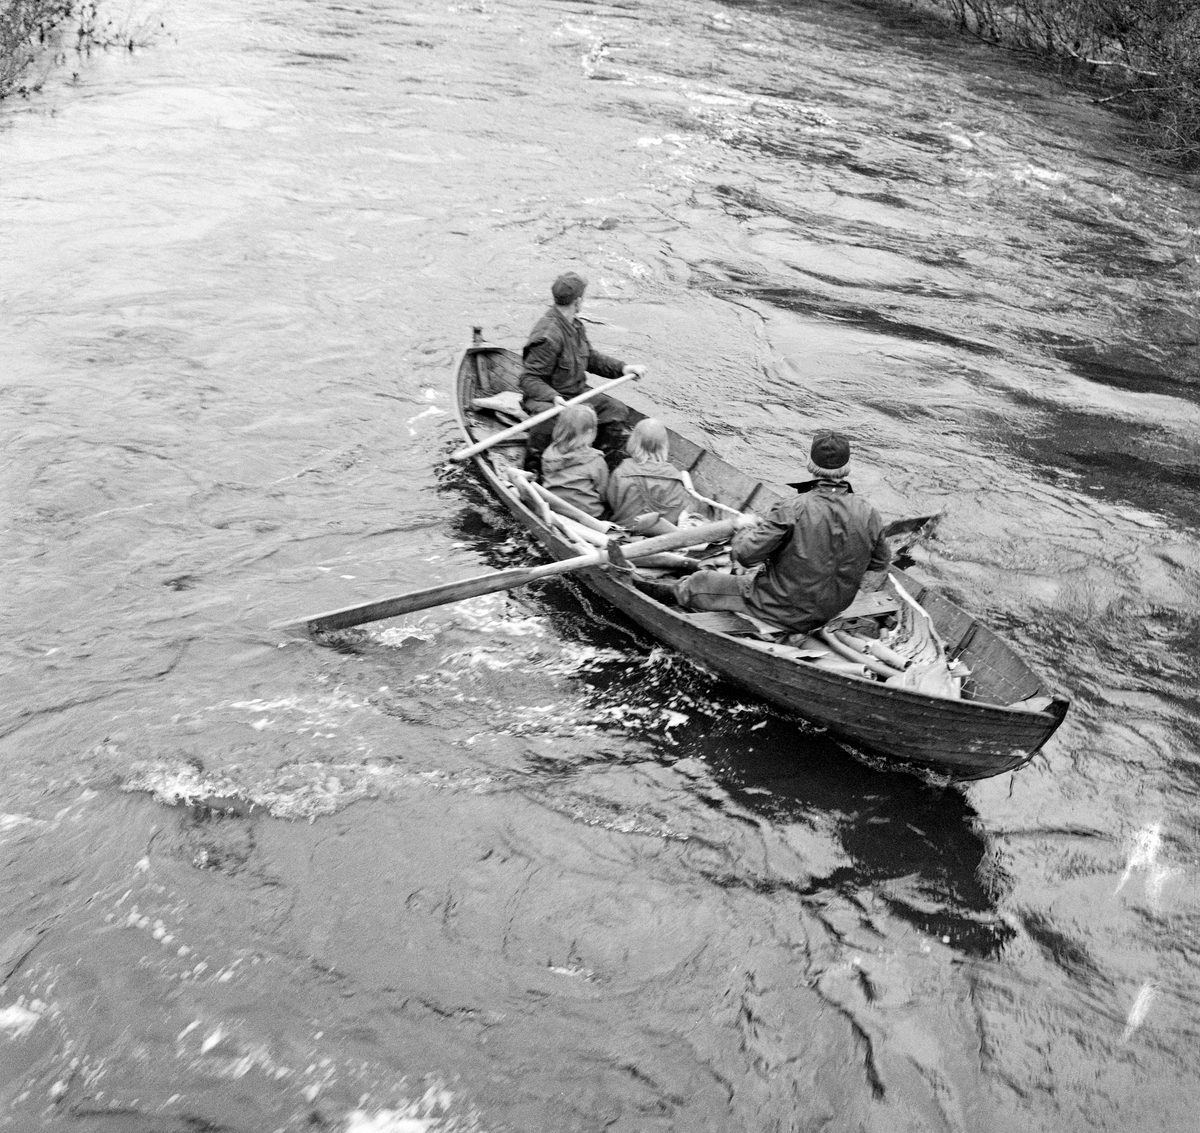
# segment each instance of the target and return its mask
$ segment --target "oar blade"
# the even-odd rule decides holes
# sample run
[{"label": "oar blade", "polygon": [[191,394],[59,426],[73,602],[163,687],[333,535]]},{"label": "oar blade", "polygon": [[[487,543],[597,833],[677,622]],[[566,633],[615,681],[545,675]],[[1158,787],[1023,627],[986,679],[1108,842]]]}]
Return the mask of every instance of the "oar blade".
[{"label": "oar blade", "polygon": [[894,520],[886,524],[883,534],[890,538],[906,535],[921,533],[941,517],[942,513],[938,512],[930,515],[907,517]]},{"label": "oar blade", "polygon": [[943,513],[939,512],[931,515],[901,518],[888,523],[884,529],[884,535],[888,538],[894,558],[905,554],[921,539],[929,535]]},{"label": "oar blade", "polygon": [[327,631],[347,628],[373,621],[394,617],[524,585],[546,575],[546,570],[539,568],[515,568],[483,576],[479,576],[354,606],[347,607],[277,623],[273,628],[306,628],[316,631]]}]

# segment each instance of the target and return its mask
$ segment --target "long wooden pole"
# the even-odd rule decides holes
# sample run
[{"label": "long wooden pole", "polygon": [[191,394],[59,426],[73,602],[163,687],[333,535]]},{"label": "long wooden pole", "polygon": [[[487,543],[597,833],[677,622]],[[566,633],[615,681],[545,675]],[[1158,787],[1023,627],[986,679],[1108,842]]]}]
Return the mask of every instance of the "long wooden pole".
[{"label": "long wooden pole", "polygon": [[630,373],[608,381],[604,386],[589,389],[561,405],[557,405],[473,444],[460,449],[451,454],[451,460],[463,461],[495,445],[522,434],[538,424],[553,418],[569,407],[580,404],[625,382],[636,378],[640,375]]},{"label": "long wooden pole", "polygon": [[[295,619],[274,623],[273,628],[293,628],[304,626],[312,630],[334,630],[409,613],[524,585],[540,579],[604,564],[609,560],[605,549],[592,553],[533,568],[517,568],[493,573]],[[678,530],[667,534],[622,545],[620,551],[626,560],[636,560],[665,551],[729,539],[735,528],[735,520],[726,520]]]},{"label": "long wooden pole", "polygon": [[741,514],[737,509],[710,498],[702,495],[696,491],[688,470],[681,470],[681,479],[687,492],[697,500],[720,510],[736,515]]}]

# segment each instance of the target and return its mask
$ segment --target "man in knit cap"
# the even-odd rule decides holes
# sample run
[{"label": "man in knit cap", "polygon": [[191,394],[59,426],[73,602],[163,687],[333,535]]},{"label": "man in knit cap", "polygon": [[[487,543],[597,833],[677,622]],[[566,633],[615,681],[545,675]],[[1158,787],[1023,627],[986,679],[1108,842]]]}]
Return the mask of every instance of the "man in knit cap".
[{"label": "man in knit cap", "polygon": [[[588,281],[574,272],[567,272],[557,278],[550,289],[554,303],[535,324],[523,349],[523,369],[520,380],[523,409],[531,416],[550,408],[560,400],[568,400],[587,390],[586,374],[593,373],[610,380],[628,373],[644,374],[644,367],[611,358],[593,349],[589,343],[584,325],[578,318]],[[597,446],[606,453],[619,451],[624,443],[626,410],[619,402],[603,393],[587,401],[596,411],[599,427]],[[529,429],[527,467],[539,472],[540,455],[551,441],[555,418]]]},{"label": "man in knit cap", "polygon": [[891,554],[880,515],[872,506],[854,494],[849,481],[850,442],[839,432],[823,431],[813,439],[808,467],[815,480],[794,484],[798,496],[775,504],[767,516],[750,518],[735,532],[732,544],[733,560],[746,566],[762,565],[757,572],[738,575],[702,570],[669,587],[673,593],[645,587],[655,598],[676,600],[680,606],[697,610],[734,610],[798,633],[806,633],[828,622],[852,603],[867,571],[882,571],[890,564]]}]

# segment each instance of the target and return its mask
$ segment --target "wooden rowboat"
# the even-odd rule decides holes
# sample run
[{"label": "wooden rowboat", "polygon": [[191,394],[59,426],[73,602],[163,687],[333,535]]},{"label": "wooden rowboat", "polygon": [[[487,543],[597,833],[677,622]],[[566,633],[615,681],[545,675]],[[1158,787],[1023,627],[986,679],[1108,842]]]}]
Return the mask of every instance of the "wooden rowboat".
[{"label": "wooden rowboat", "polygon": [[[797,658],[800,651],[738,632],[724,615],[689,612],[663,605],[631,584],[629,573],[606,565],[580,571],[576,577],[653,636],[744,689],[781,708],[823,726],[847,745],[961,780],[989,777],[1021,766],[1049,740],[1065,716],[1069,701],[1053,694],[1044,679],[994,633],[942,595],[896,567],[891,573],[928,613],[950,659],[962,662],[971,673],[957,699],[885,684],[873,679],[826,670]],[[506,427],[490,412],[472,403],[517,389],[522,359],[513,351],[483,342],[477,328],[474,343],[459,356],[456,377],[456,410],[469,445]],[[469,458],[491,492],[555,560],[578,556],[579,544],[570,542],[508,471],[521,466],[525,443],[519,438]],[[736,469],[692,441],[670,431],[670,461],[689,472],[697,492],[731,508],[766,512],[782,493]],[[644,416],[630,408],[630,423]]]}]

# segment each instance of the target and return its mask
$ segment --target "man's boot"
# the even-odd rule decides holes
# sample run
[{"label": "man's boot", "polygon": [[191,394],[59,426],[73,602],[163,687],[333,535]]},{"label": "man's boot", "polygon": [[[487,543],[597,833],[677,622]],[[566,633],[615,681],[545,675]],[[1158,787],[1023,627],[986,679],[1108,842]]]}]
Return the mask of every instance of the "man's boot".
[{"label": "man's boot", "polygon": [[632,576],[632,582],[636,588],[666,606],[677,606],[677,584],[673,582],[662,581],[641,576],[635,571]]}]

